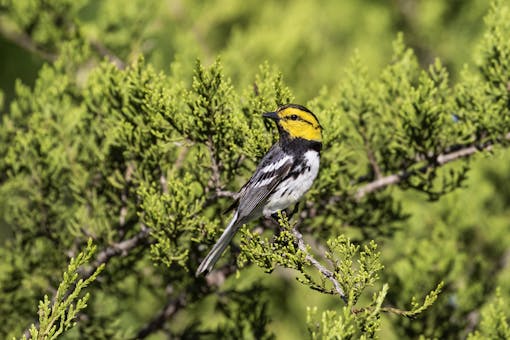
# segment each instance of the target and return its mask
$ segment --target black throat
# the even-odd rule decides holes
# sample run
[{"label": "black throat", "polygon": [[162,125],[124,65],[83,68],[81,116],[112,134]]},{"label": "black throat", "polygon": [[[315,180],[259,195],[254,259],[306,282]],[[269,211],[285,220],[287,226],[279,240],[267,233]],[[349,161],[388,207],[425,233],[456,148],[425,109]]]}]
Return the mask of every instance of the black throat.
[{"label": "black throat", "polygon": [[295,154],[299,155],[311,150],[317,151],[319,154],[322,148],[322,143],[318,141],[314,141],[301,138],[297,137],[298,138],[291,138],[287,132],[282,132],[284,133],[280,133],[280,143],[283,151],[289,154]]}]

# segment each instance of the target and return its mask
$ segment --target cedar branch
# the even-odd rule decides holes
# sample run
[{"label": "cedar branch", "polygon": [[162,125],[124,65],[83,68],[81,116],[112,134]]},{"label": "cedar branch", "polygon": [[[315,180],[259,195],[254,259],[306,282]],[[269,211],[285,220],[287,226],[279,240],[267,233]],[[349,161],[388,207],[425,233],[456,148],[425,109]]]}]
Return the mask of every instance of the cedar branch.
[{"label": "cedar branch", "polygon": [[[429,169],[444,165],[453,161],[471,156],[477,152],[490,151],[496,143],[492,142],[490,143],[486,143],[484,146],[480,147],[473,145],[467,146],[454,151],[438,155],[434,160],[417,169],[408,171],[401,171],[397,173],[380,178],[361,187],[357,191],[354,198],[359,201],[361,199],[366,195],[384,188],[388,186],[397,184],[416,174],[425,172]],[[505,140],[510,140],[510,133],[507,133],[504,137]]]}]

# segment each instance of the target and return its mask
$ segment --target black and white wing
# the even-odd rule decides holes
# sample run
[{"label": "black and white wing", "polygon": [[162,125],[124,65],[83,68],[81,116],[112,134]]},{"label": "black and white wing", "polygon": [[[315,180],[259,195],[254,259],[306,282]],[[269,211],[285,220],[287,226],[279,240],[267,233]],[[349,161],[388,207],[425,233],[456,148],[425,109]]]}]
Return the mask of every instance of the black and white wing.
[{"label": "black and white wing", "polygon": [[252,216],[252,213],[257,214],[258,209],[262,206],[268,197],[281,182],[285,179],[292,169],[294,162],[294,157],[284,152],[279,144],[275,144],[261,161],[254,174],[246,184],[240,189],[238,200],[238,219],[255,218],[259,216]]}]

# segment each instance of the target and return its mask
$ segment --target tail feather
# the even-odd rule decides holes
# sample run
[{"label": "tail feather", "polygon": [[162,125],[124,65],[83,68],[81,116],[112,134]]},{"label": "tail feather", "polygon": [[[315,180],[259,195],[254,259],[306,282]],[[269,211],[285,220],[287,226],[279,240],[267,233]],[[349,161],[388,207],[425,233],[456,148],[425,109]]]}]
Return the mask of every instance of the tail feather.
[{"label": "tail feather", "polygon": [[231,221],[222,234],[219,239],[201,263],[197,270],[195,275],[198,276],[204,273],[206,274],[210,272],[225,250],[231,241],[238,229],[240,225],[237,220],[238,214],[237,211]]}]

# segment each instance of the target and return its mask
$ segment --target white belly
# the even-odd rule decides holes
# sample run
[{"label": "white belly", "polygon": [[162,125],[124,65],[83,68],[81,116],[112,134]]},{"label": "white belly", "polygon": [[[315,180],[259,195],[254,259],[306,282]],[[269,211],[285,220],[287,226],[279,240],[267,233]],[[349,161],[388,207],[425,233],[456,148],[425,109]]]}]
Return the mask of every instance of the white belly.
[{"label": "white belly", "polygon": [[303,163],[303,170],[297,178],[291,177],[280,184],[277,189],[269,198],[263,210],[263,214],[267,217],[278,211],[285,209],[298,202],[301,198],[311,187],[318,173],[319,167],[319,155],[316,151],[310,150],[305,153],[305,158],[306,162]]}]

